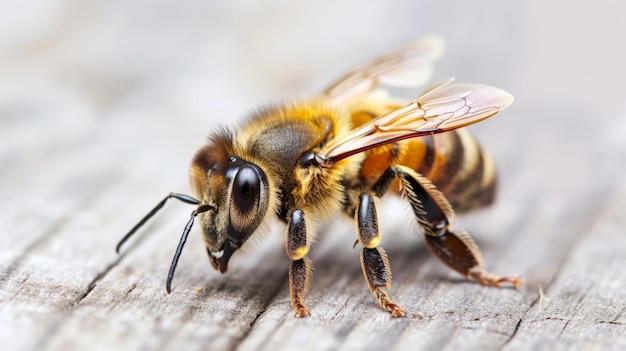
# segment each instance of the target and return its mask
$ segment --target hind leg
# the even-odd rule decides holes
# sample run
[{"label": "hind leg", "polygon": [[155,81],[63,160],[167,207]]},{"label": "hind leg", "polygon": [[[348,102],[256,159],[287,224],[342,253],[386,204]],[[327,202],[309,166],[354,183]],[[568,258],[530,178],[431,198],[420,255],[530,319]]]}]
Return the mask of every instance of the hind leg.
[{"label": "hind leg", "polygon": [[468,233],[462,230],[449,230],[454,218],[454,212],[443,194],[426,178],[405,166],[392,166],[383,174],[378,182],[379,190],[384,192],[393,178],[398,177],[402,186],[402,191],[410,203],[419,225],[423,231],[426,244],[430,251],[444,263],[459,273],[484,285],[499,287],[502,283],[510,283],[517,289],[522,280],[516,275],[499,276],[490,274],[482,268],[483,263],[479,249]]}]

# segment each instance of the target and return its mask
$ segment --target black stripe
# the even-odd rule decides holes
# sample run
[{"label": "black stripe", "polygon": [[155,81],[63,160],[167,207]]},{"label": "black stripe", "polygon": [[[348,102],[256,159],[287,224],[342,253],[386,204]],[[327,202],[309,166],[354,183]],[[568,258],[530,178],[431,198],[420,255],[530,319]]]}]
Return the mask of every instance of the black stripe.
[{"label": "black stripe", "polygon": [[426,174],[431,168],[435,158],[435,150],[433,136],[429,135],[422,138],[421,139],[426,149],[423,159],[419,166],[417,167],[416,171],[421,174]]},{"label": "black stripe", "polygon": [[453,187],[448,194],[448,199],[455,210],[461,212],[477,207],[477,204],[472,204],[470,198],[482,190],[482,181],[485,165],[482,151],[479,147],[477,155],[478,160],[470,170],[471,165],[463,163],[462,171],[458,172],[464,176],[457,179]]},{"label": "black stripe", "polygon": [[439,151],[445,153],[444,163],[442,172],[439,174],[437,179],[430,179],[444,194],[454,183],[455,179],[464,165],[464,148],[460,136],[455,130],[442,135],[439,137],[444,138],[445,146],[444,150]]}]

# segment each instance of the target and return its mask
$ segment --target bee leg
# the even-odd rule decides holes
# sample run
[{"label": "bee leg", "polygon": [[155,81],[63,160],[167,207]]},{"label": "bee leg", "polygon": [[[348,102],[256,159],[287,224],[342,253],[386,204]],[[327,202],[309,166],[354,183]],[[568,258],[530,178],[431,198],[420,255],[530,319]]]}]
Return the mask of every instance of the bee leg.
[{"label": "bee leg", "polygon": [[381,240],[381,234],[378,223],[378,215],[376,207],[375,197],[368,193],[362,193],[359,199],[359,203],[355,213],[357,225],[357,242],[364,246],[360,255],[360,260],[364,276],[370,290],[375,297],[382,308],[390,312],[393,317],[401,317],[405,316],[405,311],[391,300],[388,294],[384,289],[390,289],[392,276],[388,257],[383,248],[378,246]]},{"label": "bee leg", "polygon": [[304,305],[303,300],[309,290],[312,273],[312,261],[306,256],[309,249],[309,244],[307,240],[307,227],[303,211],[296,208],[289,217],[288,232],[286,238],[286,254],[292,261],[289,267],[289,284],[291,303],[297,317],[305,317],[310,315],[308,308]]},{"label": "bee leg", "polygon": [[400,180],[404,193],[408,199],[419,224],[425,234],[425,242],[430,251],[448,266],[465,276],[485,285],[497,287],[504,283],[510,283],[517,289],[522,279],[516,275],[497,276],[489,274],[482,268],[483,264],[479,248],[469,234],[463,230],[451,231],[449,227],[454,217],[454,211],[442,193],[426,178],[420,175],[411,169],[403,166],[392,166],[388,171],[394,173]]}]

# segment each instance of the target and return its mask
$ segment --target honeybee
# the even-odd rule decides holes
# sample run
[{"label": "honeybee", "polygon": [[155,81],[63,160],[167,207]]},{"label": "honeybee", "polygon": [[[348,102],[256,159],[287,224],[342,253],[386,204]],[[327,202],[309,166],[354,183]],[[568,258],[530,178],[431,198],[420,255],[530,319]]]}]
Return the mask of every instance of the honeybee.
[{"label": "honeybee", "polygon": [[382,237],[378,199],[389,191],[402,196],[408,201],[429,250],[453,270],[484,285],[512,284],[516,289],[522,280],[516,275],[496,276],[485,271],[478,247],[468,233],[461,229],[452,229],[456,210],[465,211],[490,204],[494,197],[496,178],[493,162],[466,130],[458,128],[481,121],[501,111],[513,102],[513,96],[498,88],[475,84],[452,84],[453,78],[436,84],[408,103],[390,96],[380,85],[411,87],[422,86],[431,75],[432,64],[443,52],[444,40],[437,36],[426,36],[407,46],[358,67],[332,84],[318,96],[311,99],[291,101],[256,112],[237,129],[219,129],[211,134],[208,144],[199,149],[192,160],[189,172],[192,196],[171,192],[118,243],[116,250],[171,198],[196,206],[183,232],[168,273],[166,289],[169,294],[177,262],[194,221],[198,216],[210,262],[214,269],[226,273],[230,259],[260,227],[276,216],[286,224],[285,249],[290,262],[288,275],[291,303],[297,317],[310,315],[304,301],[310,287],[312,264],[307,254],[322,225],[340,211],[354,219],[356,226],[355,246],[361,245],[360,262],[367,285],[381,307],[395,317],[405,316],[405,311],[390,298],[391,272],[389,259],[380,243]]}]

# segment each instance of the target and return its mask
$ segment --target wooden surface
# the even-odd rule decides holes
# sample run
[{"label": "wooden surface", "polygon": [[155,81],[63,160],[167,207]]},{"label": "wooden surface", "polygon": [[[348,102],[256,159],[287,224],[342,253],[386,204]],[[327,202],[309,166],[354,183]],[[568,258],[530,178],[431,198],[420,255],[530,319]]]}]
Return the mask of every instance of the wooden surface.
[{"label": "wooden surface", "polygon": [[[304,5],[217,2],[213,3],[136,1],[50,1],[33,4],[3,3],[0,20],[0,342],[3,350],[43,350],[196,349],[215,350],[448,349],[513,350],[626,349],[626,116],[624,6],[601,2],[531,1],[518,4],[482,1],[460,4],[395,1],[363,7],[359,1],[319,2]],[[181,257],[172,294],[166,295],[163,283],[181,231],[192,208],[173,202],[116,256],[115,242],[168,191],[187,192],[186,169],[192,154],[218,122],[234,123],[259,104],[313,93],[351,65],[433,31],[448,38],[447,55],[437,66],[437,78],[455,75],[461,81],[491,84],[513,92],[517,102],[503,113],[470,129],[492,153],[501,172],[498,204],[487,210],[459,218],[458,224],[473,234],[483,251],[487,268],[495,273],[518,273],[525,279],[520,290],[487,288],[462,279],[433,259],[407,224],[400,201],[385,200],[383,244],[389,254],[394,276],[392,297],[409,312],[407,318],[393,320],[378,307],[363,281],[356,250],[352,250],[353,224],[340,219],[330,224],[311,254],[315,267],[312,290],[307,299],[313,316],[296,320],[290,307],[280,225],[248,255],[234,258],[226,276],[212,271],[196,230]]]}]

